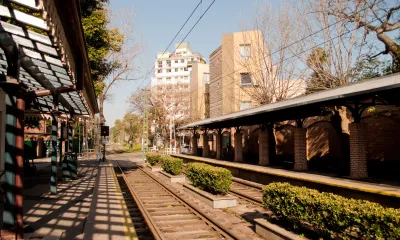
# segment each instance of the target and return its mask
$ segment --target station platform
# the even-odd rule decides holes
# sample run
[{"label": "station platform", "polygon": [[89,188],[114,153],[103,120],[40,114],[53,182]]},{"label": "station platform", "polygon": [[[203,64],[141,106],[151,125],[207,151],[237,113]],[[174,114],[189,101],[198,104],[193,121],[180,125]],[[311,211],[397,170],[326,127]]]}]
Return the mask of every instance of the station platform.
[{"label": "station platform", "polygon": [[323,174],[307,172],[301,172],[271,167],[260,166],[242,163],[226,161],[181,154],[170,154],[172,156],[184,159],[187,162],[195,161],[202,162],[221,167],[227,168],[232,172],[233,176],[247,180],[263,184],[268,184],[272,182],[289,182],[294,185],[310,187],[321,191],[330,192],[347,197],[372,201],[377,202],[385,206],[390,207],[400,208],[400,183],[383,183],[374,182],[374,179],[366,179],[369,181],[363,181],[324,175]]},{"label": "station platform", "polygon": [[58,184],[58,191],[57,195],[53,195],[49,194],[50,168],[50,161],[46,167],[46,161],[42,160],[40,169],[33,175],[25,177],[24,196],[24,239],[106,239],[110,240],[129,239],[137,239],[134,228],[113,170],[111,162],[103,162],[100,163],[96,160],[79,160],[78,180],[61,182],[61,178]]}]

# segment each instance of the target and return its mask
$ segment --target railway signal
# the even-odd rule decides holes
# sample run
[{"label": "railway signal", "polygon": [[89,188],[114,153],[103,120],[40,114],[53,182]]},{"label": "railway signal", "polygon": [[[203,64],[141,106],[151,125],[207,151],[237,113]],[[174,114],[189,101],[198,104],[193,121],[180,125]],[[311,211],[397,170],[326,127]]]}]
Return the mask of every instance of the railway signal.
[{"label": "railway signal", "polygon": [[105,136],[103,137],[109,136],[109,126],[101,126],[101,136]]}]

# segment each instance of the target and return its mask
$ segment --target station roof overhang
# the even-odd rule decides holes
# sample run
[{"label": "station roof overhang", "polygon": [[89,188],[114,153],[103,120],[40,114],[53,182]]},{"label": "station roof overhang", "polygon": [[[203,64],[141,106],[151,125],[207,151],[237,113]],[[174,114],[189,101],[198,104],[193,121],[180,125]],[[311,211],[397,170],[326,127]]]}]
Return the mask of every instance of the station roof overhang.
[{"label": "station roof overhang", "polygon": [[280,121],[298,119],[314,116],[320,116],[325,114],[325,108],[332,106],[345,106],[352,105],[357,102],[362,104],[366,102],[377,101],[392,105],[400,105],[400,74],[392,74],[386,76],[375,78],[332,89],[301,96],[294,98],[269,104],[254,108],[212,118],[205,119],[188,124],[178,128],[180,130],[199,128],[204,128],[213,129],[262,124],[273,121]]},{"label": "station roof overhang", "polygon": [[[13,73],[17,76],[18,82],[25,89],[28,99],[29,109],[42,113],[47,113],[52,111],[55,102],[59,103],[58,108],[60,112],[72,115],[90,116],[98,112],[97,102],[90,71],[86,45],[81,22],[79,1],[50,1],[46,0],[34,1],[9,0],[6,4],[0,6],[0,71],[2,83],[8,81],[6,77],[10,76],[10,69],[14,68]],[[17,57],[21,67],[12,66],[15,62]],[[20,11],[21,6],[30,11],[27,12]],[[57,102],[53,97],[58,96]]]}]

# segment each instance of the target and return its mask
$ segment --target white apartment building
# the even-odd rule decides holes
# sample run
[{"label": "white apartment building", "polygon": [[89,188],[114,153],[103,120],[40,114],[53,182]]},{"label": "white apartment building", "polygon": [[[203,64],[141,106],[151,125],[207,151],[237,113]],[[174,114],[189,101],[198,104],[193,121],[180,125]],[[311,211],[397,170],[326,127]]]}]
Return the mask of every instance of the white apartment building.
[{"label": "white apartment building", "polygon": [[151,89],[153,96],[158,96],[171,117],[172,116],[176,119],[186,118],[189,117],[190,91],[190,76],[192,69],[192,65],[195,63],[206,63],[205,59],[198,53],[192,52],[189,43],[184,43],[180,44],[175,44],[175,50],[173,53],[167,52],[159,52],[155,61],[155,71],[154,76],[151,81]]}]

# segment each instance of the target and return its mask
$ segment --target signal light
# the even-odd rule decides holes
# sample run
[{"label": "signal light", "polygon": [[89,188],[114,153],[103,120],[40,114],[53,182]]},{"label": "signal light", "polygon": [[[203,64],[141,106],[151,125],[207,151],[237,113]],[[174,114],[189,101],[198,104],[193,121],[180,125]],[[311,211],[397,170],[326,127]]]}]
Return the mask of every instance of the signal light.
[{"label": "signal light", "polygon": [[109,126],[101,126],[101,136],[109,136]]}]

